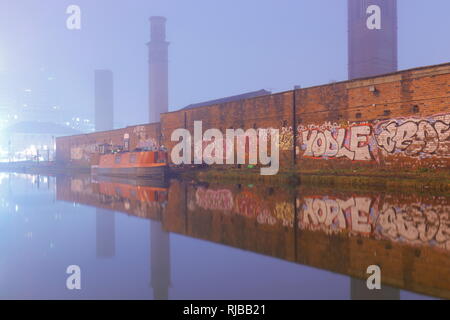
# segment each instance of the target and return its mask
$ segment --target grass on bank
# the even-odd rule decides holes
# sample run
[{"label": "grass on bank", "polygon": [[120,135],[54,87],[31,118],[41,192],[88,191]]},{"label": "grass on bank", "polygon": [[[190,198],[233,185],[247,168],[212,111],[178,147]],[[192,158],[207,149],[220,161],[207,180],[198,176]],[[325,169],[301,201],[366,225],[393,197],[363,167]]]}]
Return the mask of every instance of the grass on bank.
[{"label": "grass on bank", "polygon": [[351,189],[372,191],[381,189],[391,192],[400,192],[410,191],[422,193],[445,194],[450,194],[450,172],[436,172],[425,170],[402,172],[396,171],[370,170],[366,169],[356,170],[296,170],[294,169],[281,171],[277,175],[271,176],[261,176],[258,168],[227,169],[223,168],[209,168],[201,169],[187,170],[180,175],[183,177],[213,183],[254,183],[276,185],[287,187],[295,187],[301,184],[305,184],[313,186]]}]

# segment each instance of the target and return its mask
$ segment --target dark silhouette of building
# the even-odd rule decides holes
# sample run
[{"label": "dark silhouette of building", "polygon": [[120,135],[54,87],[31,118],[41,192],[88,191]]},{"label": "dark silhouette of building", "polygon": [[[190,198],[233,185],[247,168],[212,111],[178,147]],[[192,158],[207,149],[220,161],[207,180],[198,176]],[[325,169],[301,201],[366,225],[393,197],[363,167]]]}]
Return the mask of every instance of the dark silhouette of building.
[{"label": "dark silhouette of building", "polygon": [[151,285],[153,289],[154,300],[167,300],[169,296],[170,278],[171,269],[170,264],[170,237],[169,232],[163,230],[161,221],[150,220],[150,238],[151,251],[150,255],[151,263]]},{"label": "dark silhouette of building", "polygon": [[148,44],[149,54],[149,123],[160,122],[160,114],[168,112],[168,50],[169,42],[166,41],[166,18],[154,16],[150,18],[151,30],[151,40]]},{"label": "dark silhouette of building", "polygon": [[110,258],[115,256],[115,212],[108,210],[100,208],[96,208],[96,256],[99,258]]},{"label": "dark silhouette of building", "polygon": [[96,70],[95,73],[95,131],[105,131],[113,129],[114,100],[113,95],[114,90],[113,75],[112,71],[108,70]]},{"label": "dark silhouette of building", "polygon": [[209,106],[217,104],[225,103],[230,102],[253,98],[268,95],[272,94],[270,93],[272,92],[265,90],[260,90],[258,91],[250,92],[238,95],[207,101],[188,105],[182,110],[186,110],[204,106]]},{"label": "dark silhouette of building", "polygon": [[348,0],[348,75],[349,79],[353,79],[374,76],[397,71],[398,66],[397,41],[397,0]]}]

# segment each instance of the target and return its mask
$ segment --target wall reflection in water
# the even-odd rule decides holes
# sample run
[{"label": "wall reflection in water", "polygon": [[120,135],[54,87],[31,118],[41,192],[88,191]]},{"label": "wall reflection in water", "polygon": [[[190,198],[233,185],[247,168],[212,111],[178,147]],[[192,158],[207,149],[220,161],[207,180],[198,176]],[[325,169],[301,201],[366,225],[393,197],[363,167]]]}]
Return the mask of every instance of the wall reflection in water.
[{"label": "wall reflection in water", "polygon": [[[170,244],[169,232],[205,240],[345,275],[351,276],[351,299],[399,299],[401,289],[443,298],[450,298],[450,197],[442,196],[333,190],[302,186],[296,189],[247,185],[224,185],[189,183],[173,180],[165,185],[155,185],[149,182],[116,180],[91,181],[90,176],[62,177],[57,179],[57,199],[85,204],[116,211],[151,220],[151,285],[156,299],[168,299],[171,279]],[[376,292],[367,290],[365,280],[368,276],[365,271],[369,265],[379,265],[382,271],[383,290]],[[105,251],[110,252],[111,239],[105,237],[107,245]]]}]

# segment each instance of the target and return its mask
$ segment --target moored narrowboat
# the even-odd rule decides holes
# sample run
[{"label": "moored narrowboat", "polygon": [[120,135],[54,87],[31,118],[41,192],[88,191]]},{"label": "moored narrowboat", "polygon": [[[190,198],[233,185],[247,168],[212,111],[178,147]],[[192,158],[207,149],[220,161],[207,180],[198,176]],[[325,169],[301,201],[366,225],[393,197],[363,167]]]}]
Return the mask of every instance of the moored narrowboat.
[{"label": "moored narrowboat", "polygon": [[120,177],[142,178],[151,179],[156,179],[160,180],[165,179],[168,169],[167,152],[158,150],[158,151],[121,152],[115,153],[103,154],[99,156],[98,165],[93,165],[91,168],[91,173],[95,175],[100,175]]}]

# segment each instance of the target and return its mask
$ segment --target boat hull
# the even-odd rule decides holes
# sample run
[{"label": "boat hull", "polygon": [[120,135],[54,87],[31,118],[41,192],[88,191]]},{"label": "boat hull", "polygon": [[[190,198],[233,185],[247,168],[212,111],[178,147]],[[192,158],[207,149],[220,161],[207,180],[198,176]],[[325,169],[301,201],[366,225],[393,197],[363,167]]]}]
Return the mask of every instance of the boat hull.
[{"label": "boat hull", "polygon": [[149,179],[137,177],[118,177],[107,175],[93,175],[92,183],[109,183],[127,185],[137,187],[142,187],[165,188],[169,187],[168,179],[161,180],[157,179]]},{"label": "boat hull", "polygon": [[166,178],[168,171],[168,166],[143,167],[130,167],[108,168],[104,168],[92,166],[91,173],[94,175],[103,176],[107,176],[125,178],[141,178],[159,180],[163,180]]}]

